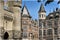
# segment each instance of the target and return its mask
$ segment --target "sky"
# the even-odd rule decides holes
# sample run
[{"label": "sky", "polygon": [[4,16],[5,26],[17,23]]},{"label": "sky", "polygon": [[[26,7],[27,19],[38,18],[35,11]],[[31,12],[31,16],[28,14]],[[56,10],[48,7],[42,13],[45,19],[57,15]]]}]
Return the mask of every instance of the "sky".
[{"label": "sky", "polygon": [[[55,1],[51,3],[46,5],[47,6],[44,5],[46,1],[47,0],[41,0],[41,2],[36,2],[38,1],[36,0],[22,0],[22,9],[24,5],[26,6],[29,12],[32,17],[32,19],[38,19],[39,15],[38,16],[38,12],[40,8],[41,3],[43,4],[46,11],[46,17],[50,12],[54,12],[52,11],[57,9],[55,8],[60,8],[60,3],[59,5],[57,4],[58,0],[53,0]],[[8,0],[3,0],[6,1]]]},{"label": "sky", "polygon": [[57,9],[55,8],[60,8],[60,6],[57,4],[58,0],[55,0],[55,1],[51,3],[46,5],[47,6],[44,5],[46,1],[41,0],[43,1],[39,2],[37,2],[37,0],[22,0],[22,9],[24,5],[26,6],[29,12],[32,17],[32,19],[38,19],[38,15],[39,17],[38,12],[40,8],[41,2],[43,4],[46,11],[46,17],[50,12],[54,12],[52,11]]}]

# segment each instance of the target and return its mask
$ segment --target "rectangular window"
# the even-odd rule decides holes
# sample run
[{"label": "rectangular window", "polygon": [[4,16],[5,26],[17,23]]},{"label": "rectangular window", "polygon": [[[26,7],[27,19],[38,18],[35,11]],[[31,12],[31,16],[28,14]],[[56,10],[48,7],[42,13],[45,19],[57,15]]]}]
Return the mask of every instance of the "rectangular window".
[{"label": "rectangular window", "polygon": [[58,25],[58,21],[56,20],[55,19],[54,23],[57,28]]},{"label": "rectangular window", "polygon": [[56,36],[58,34],[57,31],[58,31],[57,28],[54,28],[54,32]]},{"label": "rectangular window", "polygon": [[27,26],[25,26],[21,29],[23,29],[23,31],[27,31]]},{"label": "rectangular window", "polygon": [[48,29],[47,33],[48,35],[52,35],[52,29]]},{"label": "rectangular window", "polygon": [[43,35],[46,36],[46,30],[43,30]]},{"label": "rectangular window", "polygon": [[43,15],[42,13],[42,17],[43,19]]},{"label": "rectangular window", "polygon": [[39,30],[39,36],[42,36],[42,30]]},{"label": "rectangular window", "polygon": [[46,23],[43,23],[43,27],[46,28]]},{"label": "rectangular window", "polygon": [[43,23],[39,22],[39,27],[42,28],[42,24]]},{"label": "rectangular window", "polygon": [[27,38],[27,32],[23,32],[23,38]]},{"label": "rectangular window", "polygon": [[52,28],[52,22],[51,21],[47,21],[47,24],[49,28]]}]

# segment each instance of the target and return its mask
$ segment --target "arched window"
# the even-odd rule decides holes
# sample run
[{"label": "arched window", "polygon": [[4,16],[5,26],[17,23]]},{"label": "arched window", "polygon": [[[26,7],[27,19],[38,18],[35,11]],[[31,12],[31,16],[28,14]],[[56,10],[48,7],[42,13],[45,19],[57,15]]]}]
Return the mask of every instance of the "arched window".
[{"label": "arched window", "polygon": [[8,32],[5,32],[3,37],[4,39],[8,39],[9,35]]}]

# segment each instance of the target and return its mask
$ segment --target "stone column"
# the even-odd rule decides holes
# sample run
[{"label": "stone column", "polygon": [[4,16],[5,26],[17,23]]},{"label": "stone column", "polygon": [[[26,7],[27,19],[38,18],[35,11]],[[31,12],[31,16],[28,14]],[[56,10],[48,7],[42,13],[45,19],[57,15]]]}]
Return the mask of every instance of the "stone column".
[{"label": "stone column", "polygon": [[21,34],[20,36],[21,32],[21,8],[18,6],[20,5],[14,4],[13,10],[14,14],[14,37],[16,38],[20,38]]}]

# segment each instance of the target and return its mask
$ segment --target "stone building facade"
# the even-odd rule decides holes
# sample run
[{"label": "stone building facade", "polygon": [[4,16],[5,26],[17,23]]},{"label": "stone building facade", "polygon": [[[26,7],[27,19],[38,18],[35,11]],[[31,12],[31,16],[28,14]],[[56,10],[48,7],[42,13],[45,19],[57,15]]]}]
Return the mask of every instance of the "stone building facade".
[{"label": "stone building facade", "polygon": [[46,12],[44,8],[44,5],[42,3],[39,11],[39,40],[60,40],[60,30],[59,32],[60,28],[60,9],[56,8],[56,11],[54,11],[48,14],[50,15],[46,16]]},{"label": "stone building facade", "polygon": [[24,5],[23,9],[21,5],[22,5],[21,1],[22,3],[22,0],[14,1],[16,0],[9,0],[6,2],[3,1],[5,0],[0,0],[0,40],[5,40],[3,39],[12,40],[60,40],[60,9],[55,9],[57,10],[52,12],[47,16],[46,17],[46,12],[44,8],[44,6],[42,3],[40,9],[38,13],[39,17],[39,20],[32,20],[31,15],[30,15],[28,10],[26,6]]},{"label": "stone building facade", "polygon": [[36,20],[32,20],[28,10],[26,6],[24,5],[23,9],[22,10],[22,40],[39,40],[39,34],[38,21]]},{"label": "stone building facade", "polygon": [[[17,1],[13,0],[8,0],[6,3],[4,0],[0,0],[0,40],[4,40],[2,39],[6,40],[4,39],[11,40],[16,39],[20,39],[21,38],[20,34],[21,36],[21,8],[22,10],[21,6],[21,2],[22,0]],[[18,34],[18,35],[17,36],[17,34]]]},{"label": "stone building facade", "polygon": [[38,36],[39,37],[38,21],[36,20],[32,20],[28,10],[26,6],[24,5],[23,9],[21,5],[22,0],[8,0],[5,2],[4,0],[0,0],[0,39],[2,40],[6,40],[4,39],[9,40],[39,40]]}]

